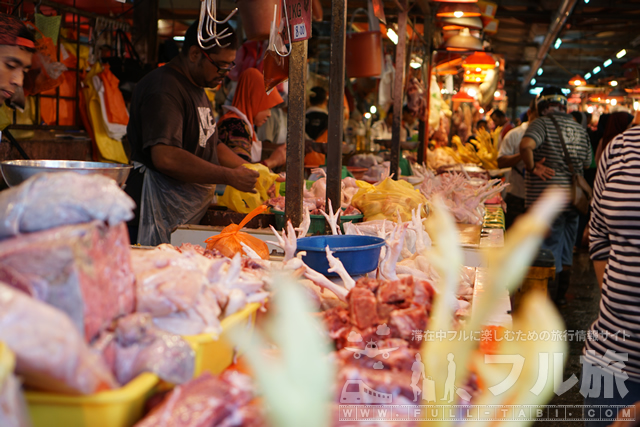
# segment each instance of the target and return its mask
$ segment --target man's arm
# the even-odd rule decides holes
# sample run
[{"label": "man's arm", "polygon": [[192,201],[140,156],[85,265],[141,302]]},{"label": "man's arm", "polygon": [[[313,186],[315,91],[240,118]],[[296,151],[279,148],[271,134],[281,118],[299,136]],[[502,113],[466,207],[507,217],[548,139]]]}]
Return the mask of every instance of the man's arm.
[{"label": "man's arm", "polygon": [[161,144],[157,144],[151,147],[151,157],[154,167],[160,172],[177,180],[193,183],[204,184],[225,184],[230,185],[241,191],[248,192],[253,192],[259,173],[245,168],[237,169],[232,169],[222,166],[218,166],[198,157],[187,151],[178,147]]},{"label": "man's arm", "polygon": [[218,143],[217,146],[217,151],[218,159],[221,165],[230,168],[234,169],[244,164],[250,163],[239,156],[229,148],[226,144]]},{"label": "man's arm", "polygon": [[607,264],[607,260],[593,260],[593,264],[595,273],[597,278],[600,289],[602,289],[603,279],[604,274],[606,265]]},{"label": "man's arm", "polygon": [[515,166],[521,160],[521,156],[520,153],[516,153],[518,154],[508,155],[504,155],[500,157],[497,159],[498,163],[498,167],[501,169],[503,168],[507,168]]},{"label": "man's arm", "polygon": [[539,162],[534,162],[533,150],[537,147],[535,141],[531,138],[526,136],[521,140],[520,147],[520,153],[521,159],[525,165],[525,170],[529,173],[536,175],[543,180],[547,180],[555,175],[555,171],[552,169],[544,165],[546,158],[541,159]]}]

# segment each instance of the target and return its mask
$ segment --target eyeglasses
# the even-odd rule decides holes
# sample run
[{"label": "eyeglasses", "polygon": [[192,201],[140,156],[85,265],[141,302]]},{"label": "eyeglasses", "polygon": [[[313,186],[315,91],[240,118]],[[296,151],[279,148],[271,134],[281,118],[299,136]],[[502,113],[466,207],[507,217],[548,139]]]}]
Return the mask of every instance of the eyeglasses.
[{"label": "eyeglasses", "polygon": [[201,50],[203,54],[208,60],[210,62],[217,68],[220,75],[224,75],[228,73],[233,69],[235,68],[236,64],[235,62],[231,62],[228,67],[223,67],[213,60],[205,50],[201,49]]}]

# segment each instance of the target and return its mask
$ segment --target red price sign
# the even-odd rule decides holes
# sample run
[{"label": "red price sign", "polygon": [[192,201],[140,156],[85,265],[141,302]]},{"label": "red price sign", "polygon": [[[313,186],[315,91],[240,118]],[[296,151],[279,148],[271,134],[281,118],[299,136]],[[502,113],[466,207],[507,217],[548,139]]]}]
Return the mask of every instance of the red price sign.
[{"label": "red price sign", "polygon": [[[283,0],[282,9],[282,18],[285,18],[285,7],[291,34],[292,41],[295,42],[306,40],[311,37],[312,7],[312,0]],[[289,43],[288,38],[287,31],[284,31],[284,35],[285,43]]]}]

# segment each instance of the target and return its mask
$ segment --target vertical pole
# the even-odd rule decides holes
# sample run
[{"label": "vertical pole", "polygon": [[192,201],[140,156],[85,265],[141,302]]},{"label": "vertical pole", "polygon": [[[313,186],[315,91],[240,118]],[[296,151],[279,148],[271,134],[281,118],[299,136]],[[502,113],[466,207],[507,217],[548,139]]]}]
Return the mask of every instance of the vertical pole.
[{"label": "vertical pole", "polygon": [[157,63],[158,26],[159,6],[159,0],[138,0],[140,4],[136,6],[133,12],[132,42],[141,57],[142,61],[146,64],[153,64]]},{"label": "vertical pole", "polygon": [[432,57],[431,53],[432,47],[432,26],[431,11],[427,2],[426,6],[424,22],[424,35],[426,55],[423,59],[423,80],[425,84],[426,96],[426,115],[420,123],[419,132],[419,143],[417,159],[419,165],[427,162],[429,127],[430,100],[432,65]]},{"label": "vertical pole", "polygon": [[302,219],[304,180],[305,108],[305,89],[307,62],[307,51],[308,41],[292,42],[292,50],[289,60],[288,132],[287,139],[286,176],[285,218],[292,221],[293,226],[298,227]]},{"label": "vertical pole", "polygon": [[391,145],[390,174],[393,174],[395,180],[399,179],[400,141],[404,82],[405,76],[405,64],[407,21],[407,0],[398,0],[403,9],[399,12],[398,27],[398,34],[399,40],[396,49],[395,77],[393,91],[393,109],[392,140]]},{"label": "vertical pole", "polygon": [[345,59],[345,49],[347,4],[346,0],[333,0],[332,5],[330,66],[329,79],[329,101],[328,108],[329,112],[327,154],[327,189],[326,194],[327,198],[326,209],[329,205],[327,201],[331,200],[334,213],[341,207],[342,150],[342,144],[344,123],[343,114],[344,109]]}]

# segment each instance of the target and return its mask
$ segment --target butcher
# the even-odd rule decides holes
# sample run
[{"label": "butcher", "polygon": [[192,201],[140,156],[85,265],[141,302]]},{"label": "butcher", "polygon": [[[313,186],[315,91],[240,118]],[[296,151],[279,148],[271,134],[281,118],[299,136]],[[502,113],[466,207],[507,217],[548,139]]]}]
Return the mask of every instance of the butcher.
[{"label": "butcher", "polygon": [[212,200],[216,184],[227,184],[245,192],[253,192],[258,176],[257,172],[241,167],[237,156],[226,146],[217,147],[217,131],[210,104],[203,88],[216,88],[235,65],[237,38],[231,26],[224,24],[217,25],[217,32],[226,34],[218,46],[214,41],[202,48],[197,40],[198,24],[197,20],[187,31],[181,53],[166,65],[151,72],[137,84],[132,96],[129,121],[127,132],[132,152],[131,157],[134,167],[127,181],[126,191],[137,203],[136,217],[128,224],[132,242],[153,246],[170,242],[171,230],[180,225],[200,222]]},{"label": "butcher", "polygon": [[33,35],[20,20],[12,16],[0,13],[0,104],[10,101],[23,86],[24,78],[31,65],[32,56],[35,51],[35,40]]}]

